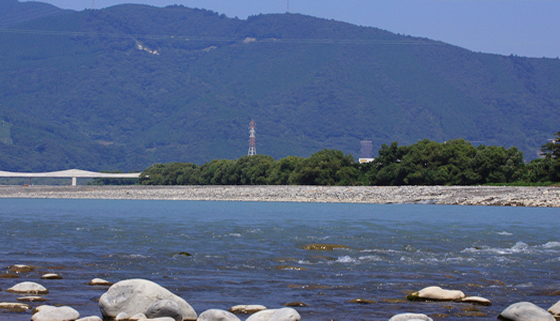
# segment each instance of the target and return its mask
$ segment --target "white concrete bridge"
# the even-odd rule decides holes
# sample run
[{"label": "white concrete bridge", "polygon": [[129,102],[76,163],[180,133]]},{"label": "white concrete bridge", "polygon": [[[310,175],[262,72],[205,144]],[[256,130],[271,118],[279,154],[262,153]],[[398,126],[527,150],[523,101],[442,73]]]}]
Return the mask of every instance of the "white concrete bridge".
[{"label": "white concrete bridge", "polygon": [[85,170],[71,169],[71,170],[37,173],[11,172],[4,171],[0,171],[0,177],[19,178],[72,178],[72,186],[76,186],[76,182],[77,178],[139,178],[141,173],[105,173],[86,171]]}]

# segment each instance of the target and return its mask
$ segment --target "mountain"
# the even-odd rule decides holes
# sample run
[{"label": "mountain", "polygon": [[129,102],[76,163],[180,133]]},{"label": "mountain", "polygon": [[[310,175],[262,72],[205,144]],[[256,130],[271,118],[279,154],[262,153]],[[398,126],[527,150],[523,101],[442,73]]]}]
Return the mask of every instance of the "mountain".
[{"label": "mountain", "polygon": [[520,147],[528,160],[537,157],[537,151],[558,128],[560,121],[560,60],[528,58],[477,53],[437,41],[395,34],[387,31],[296,14],[276,14],[252,16],[245,20],[230,18],[211,11],[175,6],[160,8],[138,5],[121,5],[101,10],[89,10],[39,18],[0,30],[0,118],[9,125],[9,144],[0,143],[0,167],[4,170],[59,170],[73,167],[91,170],[140,170],[154,163],[175,161],[201,163],[214,159],[237,158],[248,153],[248,124],[253,118],[257,124],[257,152],[279,158],[291,155],[307,157],[323,148],[336,149],[359,156],[360,140],[371,140],[376,150],[384,143],[411,144],[425,138],[441,142],[462,137],[477,144]]},{"label": "mountain", "polygon": [[61,9],[49,4],[31,1],[24,2],[20,2],[16,0],[0,0],[0,28],[3,28],[22,23],[28,21],[44,17],[58,15],[70,12],[72,11]]}]

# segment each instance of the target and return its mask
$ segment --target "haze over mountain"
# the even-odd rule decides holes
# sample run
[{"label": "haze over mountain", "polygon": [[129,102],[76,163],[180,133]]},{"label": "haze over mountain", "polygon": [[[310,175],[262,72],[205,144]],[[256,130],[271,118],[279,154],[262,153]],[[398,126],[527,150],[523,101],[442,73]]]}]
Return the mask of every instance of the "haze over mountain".
[{"label": "haze over mountain", "polygon": [[[4,170],[56,170],[74,167],[93,170],[142,169],[156,162],[179,161],[201,163],[217,158],[236,158],[248,153],[248,122],[254,118],[257,124],[257,152],[279,158],[289,155],[307,156],[323,148],[335,148],[359,157],[360,140],[372,140],[376,149],[393,140],[405,145],[426,138],[438,141],[461,138],[488,145],[518,146],[528,159],[536,157],[538,148],[558,129],[560,113],[560,59],[536,59],[475,53],[461,48],[423,38],[407,37],[382,30],[295,14],[254,15],[246,20],[232,19],[214,12],[177,6],[160,8],[138,5],[120,5],[102,10],[66,11],[54,16],[46,16],[0,29],[0,115],[6,122],[0,135],[8,135],[12,144],[0,143],[0,167]],[[22,10],[23,2],[9,10]],[[5,25],[7,15],[0,18],[0,25]]]}]

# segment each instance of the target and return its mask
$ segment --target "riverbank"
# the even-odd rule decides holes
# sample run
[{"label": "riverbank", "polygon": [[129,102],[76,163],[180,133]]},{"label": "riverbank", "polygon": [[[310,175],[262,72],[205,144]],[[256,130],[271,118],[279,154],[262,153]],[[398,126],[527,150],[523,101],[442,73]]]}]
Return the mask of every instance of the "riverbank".
[{"label": "riverbank", "polygon": [[0,198],[85,199],[167,200],[243,201],[299,202],[356,203],[389,204],[432,204],[455,205],[516,206],[537,207],[560,207],[560,187],[514,187],[492,186],[407,186],[393,187],[361,186],[356,187],[320,186],[0,186]]}]

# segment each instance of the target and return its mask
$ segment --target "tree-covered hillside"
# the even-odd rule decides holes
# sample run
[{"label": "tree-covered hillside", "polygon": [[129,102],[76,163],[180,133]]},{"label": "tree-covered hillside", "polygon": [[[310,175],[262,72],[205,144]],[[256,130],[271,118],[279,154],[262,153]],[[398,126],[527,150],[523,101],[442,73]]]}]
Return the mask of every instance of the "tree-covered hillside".
[{"label": "tree-covered hillside", "polygon": [[32,1],[20,2],[17,0],[0,0],[0,28],[3,28],[39,18],[71,12],[68,10],[63,10],[52,5],[45,3]]},{"label": "tree-covered hillside", "polygon": [[533,59],[476,53],[440,42],[395,34],[381,30],[294,14],[261,15],[242,20],[229,18],[210,11],[174,6],[163,8],[135,5],[121,5],[101,10],[88,10],[37,19],[0,30],[0,118],[11,124],[12,145],[0,144],[0,167],[4,170],[57,170],[74,167],[93,170],[138,170],[159,162],[189,162],[200,164],[213,159],[236,159],[248,152],[248,123],[254,118],[257,124],[257,151],[277,159],[292,155],[308,157],[317,150],[334,149],[359,156],[360,140],[372,140],[376,149],[389,140],[409,144],[425,139],[441,142],[459,138],[486,145],[517,146],[531,159],[560,121],[560,59]]}]

